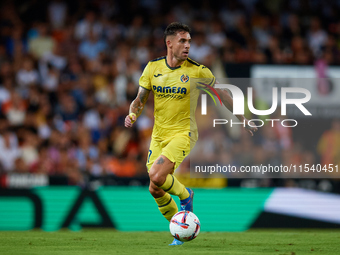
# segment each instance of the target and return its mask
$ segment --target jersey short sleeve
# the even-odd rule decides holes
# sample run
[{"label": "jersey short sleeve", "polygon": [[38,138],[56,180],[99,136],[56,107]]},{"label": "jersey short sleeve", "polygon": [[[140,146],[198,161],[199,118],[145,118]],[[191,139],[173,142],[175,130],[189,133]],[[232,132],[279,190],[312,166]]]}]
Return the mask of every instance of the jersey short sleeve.
[{"label": "jersey short sleeve", "polygon": [[199,78],[202,78],[202,81],[207,85],[214,87],[215,83],[215,78],[210,69],[203,65],[202,64],[199,68]]},{"label": "jersey short sleeve", "polygon": [[139,80],[139,85],[144,88],[148,90],[151,90],[152,89],[151,85],[150,72],[150,61],[145,68]]}]

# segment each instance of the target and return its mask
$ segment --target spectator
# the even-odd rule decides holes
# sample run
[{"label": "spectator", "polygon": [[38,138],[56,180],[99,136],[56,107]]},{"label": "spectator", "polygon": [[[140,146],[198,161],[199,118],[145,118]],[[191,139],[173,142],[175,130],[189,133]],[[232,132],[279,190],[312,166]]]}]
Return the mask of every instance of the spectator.
[{"label": "spectator", "polygon": [[29,51],[35,58],[39,59],[45,55],[43,54],[49,53],[47,52],[52,52],[56,45],[55,46],[56,43],[54,39],[50,36],[48,29],[48,25],[43,23],[41,23],[38,28],[38,36],[34,38],[29,40]]},{"label": "spectator", "polygon": [[202,33],[197,33],[191,45],[190,50],[190,54],[193,59],[194,60],[198,62],[204,63],[204,62],[209,55],[212,54],[212,50],[211,46],[208,45],[205,40],[205,35]]},{"label": "spectator", "polygon": [[21,125],[24,123],[26,115],[27,105],[25,101],[17,92],[13,91],[12,91],[10,100],[3,104],[2,109],[2,111],[6,116],[8,120],[10,125],[17,126]]},{"label": "spectator", "polygon": [[25,163],[23,159],[19,157],[15,161],[15,167],[14,172],[16,173],[25,174],[29,173],[29,169],[27,165]]},{"label": "spectator", "polygon": [[323,47],[326,42],[327,38],[327,34],[321,27],[321,26],[319,18],[315,17],[311,19],[310,29],[307,35],[308,43],[313,52],[314,56],[318,57],[319,56],[320,56],[322,45]]},{"label": "spectator", "polygon": [[96,60],[99,56],[100,53],[104,52],[107,48],[108,47],[106,42],[104,40],[100,40],[93,32],[90,32],[89,35],[88,39],[84,40],[80,45],[79,48],[79,52],[80,56],[84,57],[89,60]]},{"label": "spectator", "polygon": [[27,41],[23,35],[23,30],[21,26],[17,26],[12,30],[12,34],[11,37],[8,38],[6,42],[6,50],[7,52],[12,58],[20,56],[26,53],[27,53],[28,48]]},{"label": "spectator", "polygon": [[61,97],[59,108],[59,112],[64,122],[72,121],[76,121],[78,119],[79,113],[79,109],[74,99],[74,98],[69,95],[65,95]]},{"label": "spectator", "polygon": [[51,24],[54,29],[59,29],[63,27],[66,21],[67,15],[67,5],[64,1],[60,0],[55,0],[51,2],[50,2],[48,6],[48,12],[49,20]]},{"label": "spectator", "polygon": [[15,169],[15,163],[17,159],[21,156],[21,152],[18,146],[17,136],[9,131],[5,131],[0,137],[0,163],[1,163],[4,170],[8,172],[16,170]]},{"label": "spectator", "polygon": [[12,90],[14,86],[13,87],[13,82],[11,78],[9,77],[8,77],[4,79],[2,84],[0,86],[0,110],[2,105],[2,104],[8,101],[10,101],[11,95],[11,90]]},{"label": "spectator", "polygon": [[26,165],[29,167],[38,161],[38,157],[39,157],[37,149],[38,145],[38,140],[36,135],[31,132],[28,131],[24,133],[24,142],[20,149],[21,149],[21,157]]},{"label": "spectator", "polygon": [[221,23],[220,22],[216,20],[217,21],[213,21],[211,25],[211,30],[207,35],[207,39],[209,44],[218,49],[222,48],[225,45],[226,41],[226,36],[224,30],[223,32],[223,27]]},{"label": "spectator", "polygon": [[22,67],[18,72],[16,76],[16,80],[19,85],[23,88],[24,88],[31,85],[37,85],[39,81],[39,75],[37,71],[37,70],[34,69],[34,65],[33,60],[29,58],[25,58],[22,64]]},{"label": "spectator", "polygon": [[87,11],[84,18],[77,23],[75,27],[75,37],[79,40],[86,40],[89,36],[91,34],[95,37],[100,37],[102,33],[103,27],[103,26],[100,22],[96,20],[96,15],[94,11]]},{"label": "spectator", "polygon": [[78,163],[78,167],[81,169],[85,170],[88,163],[88,158],[93,164],[92,160],[98,160],[99,158],[99,154],[98,150],[95,146],[91,144],[90,136],[88,132],[86,132],[80,137],[79,138],[79,146],[77,150],[76,151],[76,156],[75,154]]},{"label": "spectator", "polygon": [[267,48],[268,47],[271,35],[270,26],[270,18],[265,16],[262,16],[257,26],[255,26],[253,32],[254,36],[256,39],[259,47],[263,49]]}]

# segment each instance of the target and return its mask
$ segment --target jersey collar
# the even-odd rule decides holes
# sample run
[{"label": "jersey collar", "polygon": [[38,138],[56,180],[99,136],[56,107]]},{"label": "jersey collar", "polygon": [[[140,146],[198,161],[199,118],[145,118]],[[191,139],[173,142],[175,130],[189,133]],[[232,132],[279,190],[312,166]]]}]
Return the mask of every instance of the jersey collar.
[{"label": "jersey collar", "polygon": [[[175,70],[181,67],[181,66],[174,67],[170,67],[167,62],[167,58],[165,56],[165,62],[167,67],[172,70]],[[184,63],[184,62],[183,61],[183,63]]]}]

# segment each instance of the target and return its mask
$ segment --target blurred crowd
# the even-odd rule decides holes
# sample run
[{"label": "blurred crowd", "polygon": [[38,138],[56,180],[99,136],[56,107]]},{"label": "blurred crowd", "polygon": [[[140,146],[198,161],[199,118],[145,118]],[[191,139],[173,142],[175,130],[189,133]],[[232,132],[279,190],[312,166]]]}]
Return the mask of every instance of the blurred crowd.
[{"label": "blurred crowd", "polygon": [[[135,98],[141,73],[148,61],[167,54],[163,39],[163,31],[168,24],[174,21],[180,21],[191,26],[193,39],[190,52],[191,58],[210,67],[217,58],[227,63],[292,64],[312,64],[320,58],[330,64],[340,64],[339,48],[340,40],[339,1],[313,0],[285,0],[271,1],[249,0],[227,1],[175,1],[135,0],[117,1],[102,0],[74,1],[52,0],[10,1],[1,1],[0,33],[0,172],[43,173],[54,175],[67,175],[75,183],[82,183],[84,173],[95,175],[109,174],[126,177],[146,175],[145,165],[153,122],[153,100],[151,95],[143,114],[132,130],[124,129],[123,123],[131,102]],[[235,144],[234,150],[248,149],[247,144]],[[280,143],[279,137],[269,132],[270,139],[275,139]],[[260,149],[255,149],[259,157],[263,156]]]}]

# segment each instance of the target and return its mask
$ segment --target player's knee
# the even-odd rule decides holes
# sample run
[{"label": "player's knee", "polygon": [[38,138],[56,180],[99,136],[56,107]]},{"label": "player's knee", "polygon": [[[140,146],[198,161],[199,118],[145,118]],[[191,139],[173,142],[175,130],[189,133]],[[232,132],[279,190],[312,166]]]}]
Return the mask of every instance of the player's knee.
[{"label": "player's knee", "polygon": [[166,177],[166,176],[161,175],[158,171],[153,170],[153,169],[152,167],[149,173],[150,180],[157,186],[159,187],[163,185],[165,181]]},{"label": "player's knee", "polygon": [[163,196],[164,195],[164,191],[161,189],[156,189],[150,185],[149,187],[149,191],[151,195],[155,198],[158,198]]}]

